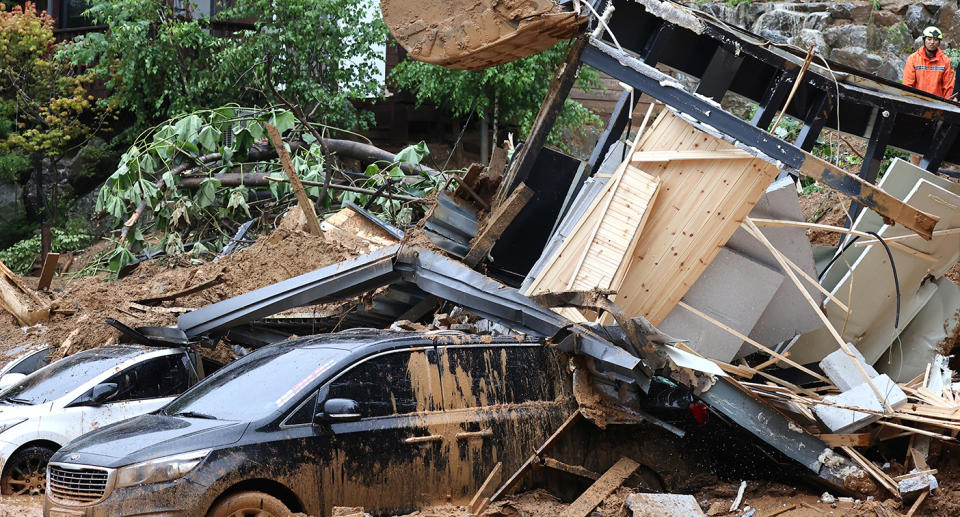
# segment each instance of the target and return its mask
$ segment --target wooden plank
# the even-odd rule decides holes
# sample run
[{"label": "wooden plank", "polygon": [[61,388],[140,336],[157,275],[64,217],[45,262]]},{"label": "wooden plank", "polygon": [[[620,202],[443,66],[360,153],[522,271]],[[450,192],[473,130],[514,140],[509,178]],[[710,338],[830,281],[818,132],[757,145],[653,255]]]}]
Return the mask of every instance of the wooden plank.
[{"label": "wooden plank", "polygon": [[313,204],[310,200],[305,191],[298,175],[294,169],[288,152],[276,127],[270,124],[266,123],[264,125],[281,161],[292,188],[298,200],[298,203],[307,220],[307,227],[310,233],[317,236],[322,236],[322,231]]},{"label": "wooden plank", "polygon": [[720,160],[743,159],[754,159],[754,156],[743,150],[736,148],[707,151],[706,150],[674,150],[660,151],[656,150],[648,151],[640,151],[633,154],[631,158],[631,163],[638,164],[653,162],[688,161],[693,160]]},{"label": "wooden plank", "polygon": [[199,292],[217,285],[221,282],[222,277],[219,273],[214,278],[178,291],[164,295],[137,300],[136,303],[147,305],[156,304],[164,301],[168,301]]},{"label": "wooden plank", "polygon": [[622,457],[569,506],[565,510],[560,517],[585,517],[591,513],[595,507],[614,491],[631,475],[639,468],[640,464],[629,458]]},{"label": "wooden plank", "polygon": [[855,449],[851,447],[845,446],[841,448],[847,455],[857,463],[872,477],[876,480],[885,488],[892,493],[895,497],[900,498],[899,490],[896,483],[892,479],[863,456]]},{"label": "wooden plank", "polygon": [[484,227],[473,240],[470,249],[462,261],[471,267],[476,266],[485,258],[496,242],[509,225],[533,196],[534,192],[524,183],[520,183],[503,204],[497,206],[487,219]]},{"label": "wooden plank", "polygon": [[[878,187],[855,175],[849,173],[826,161],[807,153],[805,158],[799,170],[804,175],[819,180],[828,186],[855,184],[860,194],[852,198],[889,219],[898,223],[914,231],[926,239],[930,239],[934,228],[939,221],[939,217],[922,211],[888,194]],[[844,192],[849,192],[851,188],[847,187]]]},{"label": "wooden plank", "polygon": [[499,484],[502,476],[502,462],[498,462],[492,470],[484,482],[475,494],[468,505],[473,515],[478,515],[490,500],[490,496]]},{"label": "wooden plank", "polygon": [[816,436],[830,447],[841,447],[845,446],[856,447],[864,447],[872,445],[872,433],[856,433],[854,434],[817,434]]},{"label": "wooden plank", "polygon": [[552,448],[561,435],[575,422],[579,420],[582,416],[579,410],[574,410],[568,417],[541,446],[536,449],[533,455],[524,462],[521,466],[490,498],[491,502],[495,501],[501,496],[508,493],[514,489],[523,475],[535,462],[539,462],[540,455]]},{"label": "wooden plank", "polygon": [[0,307],[12,315],[21,326],[31,326],[42,321],[49,319],[50,313],[49,307],[36,309],[39,299],[28,289],[24,286],[19,277],[0,262]]},{"label": "wooden plank", "polygon": [[[615,302],[630,316],[644,316],[654,324],[659,324],[693,284],[729,237],[735,232],[739,220],[746,216],[777,173],[777,169],[764,161],[738,159],[649,164],[645,172],[660,177],[662,184],[657,200],[632,252],[630,261],[620,276],[623,280],[610,287],[619,291]],[[667,113],[659,117],[640,146],[641,151],[714,151],[734,148],[729,144],[697,130],[681,119]]]},{"label": "wooden plank", "polygon": [[930,491],[923,491],[918,497],[917,499],[911,507],[905,517],[912,517],[916,512],[925,499],[929,492]]},{"label": "wooden plank", "polygon": [[545,457],[543,460],[543,466],[581,477],[593,480],[596,480],[600,478],[599,474],[581,466],[568,464],[550,457]]},{"label": "wooden plank", "polygon": [[38,283],[38,290],[44,290],[49,288],[57,268],[60,254],[51,252],[47,254],[44,260],[40,277]]}]

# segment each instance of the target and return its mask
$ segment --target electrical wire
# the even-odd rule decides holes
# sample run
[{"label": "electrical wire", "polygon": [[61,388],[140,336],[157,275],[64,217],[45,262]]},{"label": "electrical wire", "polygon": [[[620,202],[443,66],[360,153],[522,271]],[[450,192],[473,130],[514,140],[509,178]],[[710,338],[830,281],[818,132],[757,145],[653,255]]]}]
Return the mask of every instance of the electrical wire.
[{"label": "electrical wire", "polygon": [[899,328],[901,305],[901,295],[897,271],[892,253],[886,242],[876,232],[868,231],[867,233],[878,239],[885,249],[889,259],[893,274],[896,294],[896,315],[894,325],[894,330]]}]

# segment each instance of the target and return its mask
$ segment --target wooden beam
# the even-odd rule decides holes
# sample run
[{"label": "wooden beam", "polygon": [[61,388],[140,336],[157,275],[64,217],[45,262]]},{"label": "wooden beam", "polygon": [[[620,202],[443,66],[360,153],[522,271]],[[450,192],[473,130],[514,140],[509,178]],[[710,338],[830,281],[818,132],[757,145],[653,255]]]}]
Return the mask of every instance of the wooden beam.
[{"label": "wooden beam", "polygon": [[587,517],[593,510],[599,504],[614,491],[631,475],[639,468],[640,464],[629,458],[622,457],[571,504],[567,508],[560,517]]},{"label": "wooden beam", "polygon": [[521,466],[490,498],[491,502],[495,501],[504,494],[507,494],[515,488],[522,476],[535,462],[539,462],[540,455],[551,449],[562,434],[574,423],[580,419],[582,415],[578,409],[572,412],[568,417],[541,446],[537,448],[533,455],[524,462]]},{"label": "wooden beam", "polygon": [[502,234],[527,203],[533,197],[534,191],[524,183],[520,183],[512,194],[489,215],[483,228],[473,240],[470,249],[462,261],[472,268],[478,265],[487,255]]},{"label": "wooden beam", "polygon": [[600,474],[592,471],[584,467],[576,465],[571,465],[560,461],[550,457],[545,457],[543,460],[543,466],[574,475],[592,480],[596,480],[600,478]]},{"label": "wooden beam", "polygon": [[264,125],[281,161],[292,188],[298,200],[298,203],[306,218],[308,230],[311,234],[318,236],[322,236],[322,231],[313,204],[310,200],[305,191],[298,175],[294,169],[288,152],[276,127],[270,124],[266,123]]},{"label": "wooden beam", "polygon": [[830,447],[841,447],[845,446],[856,447],[863,447],[870,446],[873,442],[871,433],[857,433],[855,434],[819,434],[815,435]]},{"label": "wooden beam", "polygon": [[642,163],[697,160],[725,160],[748,159],[755,159],[755,157],[744,150],[734,148],[732,149],[704,150],[670,150],[662,151],[658,150],[648,151],[641,151],[634,153],[630,159],[631,163]]},{"label": "wooden beam", "polygon": [[40,277],[38,283],[38,290],[44,290],[49,288],[57,268],[60,254],[51,252],[47,254],[44,260]]},{"label": "wooden beam", "polygon": [[493,492],[500,483],[502,475],[502,462],[498,462],[489,474],[484,482],[471,500],[468,507],[471,509],[471,514],[475,515],[479,515],[488,503]]},{"label": "wooden beam", "polygon": [[50,313],[49,306],[36,311],[36,306],[44,305],[35,294],[24,285],[19,277],[0,262],[0,307],[13,315],[19,325],[26,326],[31,326],[42,321],[49,319]]}]

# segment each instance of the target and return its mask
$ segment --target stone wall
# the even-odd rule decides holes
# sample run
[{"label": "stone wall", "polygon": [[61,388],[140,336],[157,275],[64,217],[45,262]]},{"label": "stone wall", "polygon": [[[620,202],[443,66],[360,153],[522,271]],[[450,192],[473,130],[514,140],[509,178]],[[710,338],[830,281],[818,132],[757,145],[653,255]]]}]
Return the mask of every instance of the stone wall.
[{"label": "stone wall", "polygon": [[908,55],[920,47],[922,30],[928,25],[936,25],[944,31],[944,39],[941,48],[960,48],[960,10],[955,2],[917,2],[897,0],[896,1],[827,3],[823,2],[748,3],[732,6],[722,3],[690,5],[711,14],[723,22],[744,28],[773,42],[801,47],[804,51],[813,45],[817,54],[846,65],[899,82]]}]

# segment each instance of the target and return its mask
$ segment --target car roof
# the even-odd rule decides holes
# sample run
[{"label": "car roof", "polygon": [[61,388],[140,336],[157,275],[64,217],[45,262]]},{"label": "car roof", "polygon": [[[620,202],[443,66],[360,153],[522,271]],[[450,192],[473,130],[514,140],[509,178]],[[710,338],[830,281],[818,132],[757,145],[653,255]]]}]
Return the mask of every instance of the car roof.
[{"label": "car roof", "polygon": [[71,355],[76,356],[92,356],[105,359],[108,358],[119,358],[129,356],[131,357],[148,353],[166,350],[180,350],[179,348],[175,349],[169,349],[161,347],[153,347],[135,344],[116,344],[112,345],[102,346],[78,352]]},{"label": "car roof", "polygon": [[396,348],[428,344],[441,345],[480,346],[495,344],[534,344],[540,341],[534,337],[524,335],[496,337],[484,335],[471,334],[458,331],[441,331],[421,332],[369,329],[351,329],[340,332],[307,336],[269,345],[273,347],[294,348],[323,348],[344,350],[353,355],[366,355]]}]

